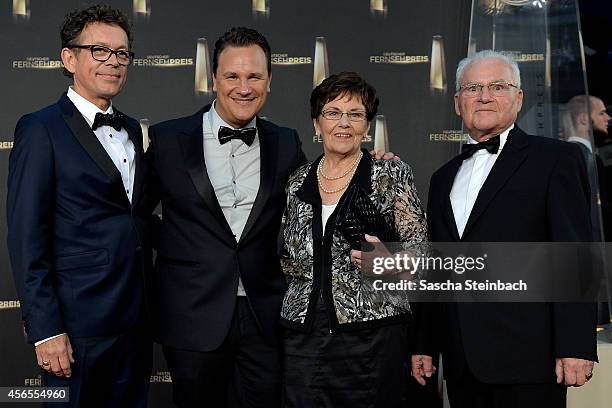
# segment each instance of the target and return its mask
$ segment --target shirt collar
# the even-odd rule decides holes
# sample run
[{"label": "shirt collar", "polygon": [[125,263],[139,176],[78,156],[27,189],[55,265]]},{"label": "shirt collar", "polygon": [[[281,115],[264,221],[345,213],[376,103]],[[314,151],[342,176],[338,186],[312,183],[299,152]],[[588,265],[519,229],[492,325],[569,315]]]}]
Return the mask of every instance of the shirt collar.
[{"label": "shirt collar", "polygon": [[[218,132],[220,127],[223,126],[233,129],[236,129],[230,125],[222,119],[218,113],[215,108],[216,104],[216,99],[212,104],[212,105],[209,111],[209,119],[211,126],[212,131],[216,139],[218,139]],[[244,128],[252,127],[256,128],[256,117],[253,117],[252,119]]]},{"label": "shirt collar", "polygon": [[567,139],[568,142],[580,143],[586,147],[592,154],[593,150],[593,149],[590,141],[585,139],[581,137],[576,136],[572,136]]},{"label": "shirt collar", "polygon": [[[498,153],[502,150],[507,140],[509,133],[514,127],[514,122],[513,124],[499,135],[500,137],[500,141]],[[467,144],[476,144],[479,143],[470,136],[468,136]]]},{"label": "shirt collar", "polygon": [[96,113],[112,114],[113,112],[112,101],[107,110],[103,111],[94,104],[86,99],[80,95],[70,86],[67,93],[68,98],[71,100],[79,112],[81,113],[88,123],[91,128],[95,119]]}]

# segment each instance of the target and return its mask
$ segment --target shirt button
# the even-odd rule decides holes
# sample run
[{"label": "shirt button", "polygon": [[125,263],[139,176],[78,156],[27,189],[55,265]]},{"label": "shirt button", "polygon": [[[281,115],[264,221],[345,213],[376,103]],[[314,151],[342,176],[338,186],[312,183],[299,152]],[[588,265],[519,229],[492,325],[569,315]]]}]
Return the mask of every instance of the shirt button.
[{"label": "shirt button", "polygon": [[236,156],[233,154],[230,156],[233,158]]},{"label": "shirt button", "polygon": [[233,180],[233,184],[236,184],[236,182],[237,181]]},{"label": "shirt button", "polygon": [[237,208],[237,205],[234,205],[233,208]]},{"label": "shirt button", "polygon": [[129,194],[129,189],[127,189],[126,192],[127,193]]},{"label": "shirt button", "polygon": [[114,136],[111,134],[109,134],[109,137],[112,138]]},{"label": "shirt button", "polygon": [[125,164],[127,161],[127,159],[124,158],[123,161]]}]

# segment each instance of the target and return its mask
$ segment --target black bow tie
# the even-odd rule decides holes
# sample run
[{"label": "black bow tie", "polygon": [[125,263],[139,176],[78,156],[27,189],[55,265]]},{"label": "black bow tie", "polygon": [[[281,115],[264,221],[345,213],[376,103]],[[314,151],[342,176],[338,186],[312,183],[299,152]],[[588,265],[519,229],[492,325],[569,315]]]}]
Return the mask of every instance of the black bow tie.
[{"label": "black bow tie", "polygon": [[104,114],[100,112],[96,113],[94,122],[91,129],[95,130],[101,126],[109,126],[113,127],[116,131],[120,131],[122,129],[125,118],[125,116],[119,112],[116,111],[112,114]]},{"label": "black bow tie", "polygon": [[475,152],[481,149],[486,149],[489,153],[493,154],[497,154],[499,149],[500,141],[500,136],[498,135],[487,140],[479,143],[473,144],[463,144],[462,149],[461,156],[463,160],[470,158]]},{"label": "black bow tie", "polygon": [[219,141],[222,145],[226,143],[232,139],[239,139],[249,146],[251,146],[254,141],[256,134],[256,127],[249,128],[237,129],[235,130],[224,126],[220,126],[218,134]]}]

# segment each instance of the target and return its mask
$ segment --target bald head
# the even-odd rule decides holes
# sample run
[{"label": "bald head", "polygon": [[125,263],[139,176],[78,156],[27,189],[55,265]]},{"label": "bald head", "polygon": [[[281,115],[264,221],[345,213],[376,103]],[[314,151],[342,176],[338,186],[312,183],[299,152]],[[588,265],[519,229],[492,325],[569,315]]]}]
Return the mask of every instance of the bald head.
[{"label": "bald head", "polygon": [[[611,119],[607,112],[605,104],[600,98],[594,96],[578,95],[570,99],[567,105],[567,109],[571,116],[574,127],[577,132],[588,134],[589,120],[592,127],[593,131],[608,135],[608,124]],[[589,108],[590,110],[590,117],[589,114]]]}]

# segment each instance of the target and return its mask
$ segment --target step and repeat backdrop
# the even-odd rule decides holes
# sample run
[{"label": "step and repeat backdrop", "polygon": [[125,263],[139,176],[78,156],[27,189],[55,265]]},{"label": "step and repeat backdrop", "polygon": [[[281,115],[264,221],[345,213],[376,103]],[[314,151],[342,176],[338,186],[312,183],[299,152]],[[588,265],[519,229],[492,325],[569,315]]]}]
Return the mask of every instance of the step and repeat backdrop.
[{"label": "step and repeat backdrop", "polygon": [[[302,139],[304,150],[311,160],[322,152],[321,141],[315,136],[309,116],[309,98],[312,88],[329,74],[349,69],[361,73],[378,91],[382,103],[364,145],[392,150],[413,166],[418,190],[424,203],[431,174],[458,151],[458,144],[465,138],[452,104],[456,63],[467,54],[472,0],[183,0],[124,0],[106,2],[130,15],[133,21],[135,58],[124,92],[112,102],[124,112],[140,120],[143,128],[160,121],[193,113],[213,100],[211,62],[214,41],[232,26],[251,26],[266,35],[272,48],[272,79],[271,93],[261,115],[278,124],[296,128]],[[7,165],[12,144],[14,127],[20,116],[55,102],[71,83],[61,72],[59,29],[67,12],[97,2],[68,0],[5,0],[0,7],[0,76],[2,83],[0,122],[0,359],[0,386],[21,386],[40,385],[41,379],[32,346],[25,344],[18,300],[14,287],[5,243],[6,231],[5,208]],[[152,407],[170,406],[171,379],[160,351],[156,348],[150,399]]]}]

